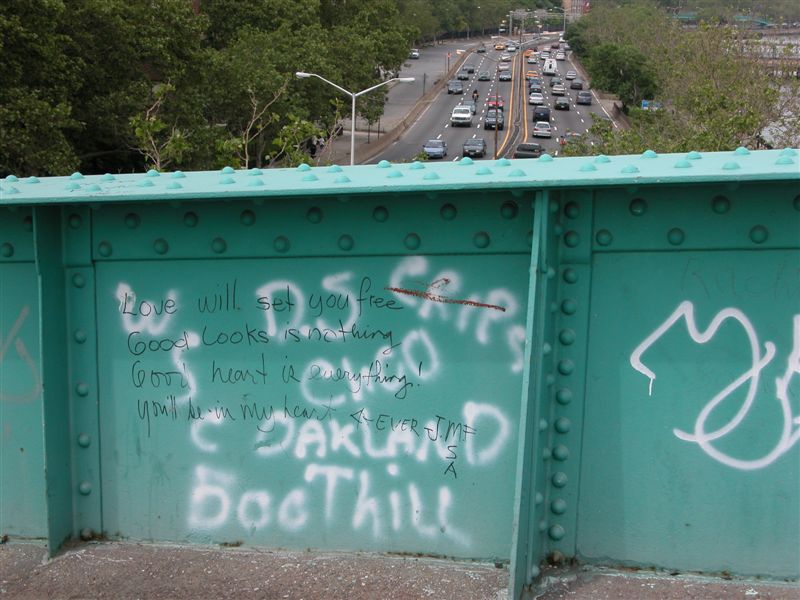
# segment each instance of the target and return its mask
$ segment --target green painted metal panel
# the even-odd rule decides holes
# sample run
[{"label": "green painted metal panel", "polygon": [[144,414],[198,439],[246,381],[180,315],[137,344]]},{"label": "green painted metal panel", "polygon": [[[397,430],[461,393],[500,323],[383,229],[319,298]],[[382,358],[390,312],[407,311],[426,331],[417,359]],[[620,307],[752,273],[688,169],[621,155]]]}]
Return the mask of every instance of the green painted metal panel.
[{"label": "green painted metal panel", "polygon": [[[45,500],[44,454],[42,430],[42,385],[39,355],[38,299],[35,266],[33,262],[0,263],[0,532],[12,537],[43,538],[47,535]],[[7,226],[6,222],[0,221],[0,226]]]},{"label": "green painted metal panel", "polygon": [[[689,193],[664,190],[613,194],[596,202],[595,250],[592,267],[591,321],[584,422],[577,551],[582,558],[603,562],[659,566],[679,569],[773,575],[792,578],[800,576],[800,512],[798,508],[800,469],[797,388],[800,366],[800,207],[796,186],[776,186],[766,192],[749,186],[724,192],[703,187]],[[717,247],[706,249],[709,237]],[[663,252],[677,246],[682,252]]]},{"label": "green painted metal panel", "polygon": [[[500,198],[491,201],[492,211],[476,211],[475,199],[382,205],[392,217],[427,210],[451,243],[452,253],[424,255],[409,252],[406,235],[373,239],[380,256],[364,241],[355,247],[368,256],[328,257],[345,231],[371,232],[377,222],[372,204],[329,201],[317,206],[324,219],[308,221],[309,206],[291,204],[252,209],[257,220],[241,219],[242,207],[190,207],[200,222],[212,222],[234,249],[258,222],[270,227],[291,209],[296,227],[289,249],[318,257],[183,260],[161,259],[148,247],[148,260],[130,260],[131,248],[115,239],[113,255],[97,264],[98,360],[104,529],[112,537],[308,547],[347,549],[386,550],[509,560],[514,495],[498,497],[497,490],[513,490],[523,355],[531,212]],[[208,248],[210,230],[185,226],[170,238],[170,246]],[[501,246],[507,237],[525,252],[481,256],[486,240]],[[126,212],[105,209],[95,216],[99,231]],[[141,224],[163,232],[169,225],[142,215]],[[164,220],[186,217],[183,208],[166,212]],[[425,245],[445,249],[440,239]],[[386,255],[390,241],[398,256]]]}]

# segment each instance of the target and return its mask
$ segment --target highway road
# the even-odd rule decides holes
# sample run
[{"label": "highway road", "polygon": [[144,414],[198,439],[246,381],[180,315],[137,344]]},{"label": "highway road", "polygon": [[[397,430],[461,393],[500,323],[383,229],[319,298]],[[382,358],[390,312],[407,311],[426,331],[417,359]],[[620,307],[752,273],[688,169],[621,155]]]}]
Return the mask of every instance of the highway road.
[{"label": "highway road", "polygon": [[[568,80],[566,97],[570,104],[570,110],[555,110],[553,105],[557,97],[552,95],[548,76],[543,76],[545,105],[551,108],[552,139],[532,138],[534,106],[529,105],[525,73],[530,68],[541,72],[543,63],[529,64],[523,55],[524,49],[536,47],[544,51],[555,39],[533,38],[523,42],[522,47],[512,54],[511,68],[512,78],[511,82],[499,82],[497,69],[502,51],[496,50],[487,41],[487,53],[470,52],[463,61],[475,65],[475,71],[464,84],[464,95],[448,94],[445,87],[436,99],[395,143],[369,162],[375,163],[383,159],[396,162],[409,161],[421,152],[423,143],[430,138],[444,140],[449,148],[446,160],[459,160],[462,156],[462,146],[468,138],[484,137],[489,148],[485,159],[493,159],[496,147],[497,157],[511,157],[517,144],[524,142],[539,142],[549,154],[557,155],[559,151],[558,136],[571,132],[584,133],[593,123],[592,114],[608,117],[594,95],[591,106],[575,104],[577,90],[570,90]],[[484,128],[487,97],[492,94],[500,94],[505,102],[505,128],[497,132]],[[473,90],[478,90],[478,107],[471,127],[452,127],[449,120],[453,108],[462,102],[470,102]],[[557,61],[561,78],[570,70],[576,70],[568,53],[566,61]],[[490,73],[491,81],[477,81],[482,70]]]}]

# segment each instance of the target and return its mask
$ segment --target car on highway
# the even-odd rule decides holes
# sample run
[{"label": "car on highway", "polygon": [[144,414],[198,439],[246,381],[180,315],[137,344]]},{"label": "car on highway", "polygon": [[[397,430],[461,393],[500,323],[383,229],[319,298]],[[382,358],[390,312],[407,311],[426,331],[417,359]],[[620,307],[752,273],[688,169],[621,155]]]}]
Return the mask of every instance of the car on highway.
[{"label": "car on highway", "polygon": [[486,142],[483,138],[470,138],[463,145],[462,156],[469,157],[484,157],[488,148]]},{"label": "car on highway", "polygon": [[470,63],[464,63],[466,64],[462,65],[462,70],[466,70],[468,73],[472,74],[475,72],[475,68],[474,64]]},{"label": "car on highway", "polygon": [[510,65],[507,63],[499,63],[497,67],[498,72],[511,70],[510,69]]},{"label": "car on highway", "polygon": [[423,151],[429,159],[438,158],[444,158],[447,154],[447,145],[444,140],[432,139],[426,142],[423,146]]},{"label": "car on highway", "polygon": [[510,54],[506,53],[505,53],[500,56],[500,61],[503,62],[510,62],[512,57],[511,56]]},{"label": "car on highway", "polygon": [[539,56],[541,61],[544,61],[550,58],[550,52],[548,51],[542,51]]},{"label": "car on highway", "polygon": [[529,93],[537,93],[542,94],[543,92],[543,86],[539,83],[531,83],[529,86]]},{"label": "car on highway", "polygon": [[462,82],[457,80],[452,80],[448,82],[447,93],[450,94],[463,94],[464,90]]},{"label": "car on highway", "polygon": [[495,44],[494,49],[497,50],[501,50],[499,51],[505,50],[505,44],[501,43],[503,42],[499,42]]},{"label": "car on highway", "polygon": [[487,51],[487,49],[485,45],[481,44],[476,50],[477,53],[486,53]]},{"label": "car on highway", "polygon": [[538,54],[534,53],[527,57],[526,63],[529,64],[538,64],[539,60],[538,58]]},{"label": "car on highway", "polygon": [[501,71],[498,76],[498,81],[503,82],[507,82],[512,81],[512,74],[510,71],[506,70],[505,71]]},{"label": "car on highway", "polygon": [[467,107],[468,107],[473,115],[476,114],[477,108],[477,102],[473,101],[465,101],[460,104]]},{"label": "car on highway", "polygon": [[582,90],[583,88],[583,82],[581,79],[577,78],[573,80],[572,80],[570,84],[570,88],[574,90]]},{"label": "car on highway", "polygon": [[562,84],[557,84],[553,86],[551,90],[551,94],[555,96],[564,96],[566,93],[566,89],[564,85]]},{"label": "car on highway", "polygon": [[532,116],[534,122],[540,122],[542,121],[549,122],[551,118],[551,112],[549,108],[544,106],[537,106],[533,112],[533,118]]},{"label": "car on highway", "polygon": [[538,78],[539,74],[537,70],[528,70],[525,75],[525,79],[530,81],[530,80]]},{"label": "car on highway", "polygon": [[560,42],[555,42],[550,45],[551,50],[558,50],[560,47]]},{"label": "car on highway", "polygon": [[577,75],[576,71],[572,70],[568,70],[565,76],[566,81],[567,80],[571,80],[576,79]]},{"label": "car on highway", "polygon": [[534,52],[533,48],[528,48],[524,50],[523,55],[526,58],[530,57],[533,53]]},{"label": "car on highway", "polygon": [[541,86],[543,86],[543,79],[540,77],[536,77],[531,79],[527,82],[529,87],[536,85]]},{"label": "car on highway", "polygon": [[554,105],[555,110],[570,110],[570,105],[569,100],[565,97],[560,97],[555,100]]},{"label": "car on highway", "polygon": [[566,54],[563,52],[558,52],[555,57],[555,59],[559,61],[563,61],[566,60]]},{"label": "car on highway", "polygon": [[552,131],[550,123],[545,121],[540,121],[535,123],[532,134],[533,137],[539,137],[552,138]]},{"label": "car on highway", "polygon": [[511,43],[507,43],[505,48],[507,52],[516,52],[517,48],[515,44]]},{"label": "car on highway", "polygon": [[576,97],[576,104],[585,105],[592,105],[592,95],[590,91],[579,91]]},{"label": "car on highway", "polygon": [[513,154],[513,158],[537,158],[541,156],[543,152],[543,149],[541,145],[537,143],[522,143],[517,146]]},{"label": "car on highway", "polygon": [[502,97],[498,95],[494,94],[487,97],[487,108],[491,109],[496,108],[502,111],[504,108],[504,101]]},{"label": "car on highway", "polygon": [[478,77],[478,81],[490,81],[491,79],[491,75],[489,71],[483,71],[479,73]]},{"label": "car on highway", "polygon": [[459,105],[454,108],[451,113],[450,122],[453,127],[460,126],[472,126],[472,111],[468,106]]},{"label": "car on highway", "polygon": [[457,77],[458,80],[468,80],[470,79],[470,75],[468,71],[464,69],[463,69],[458,72]]},{"label": "car on highway", "polygon": [[412,48],[409,54],[409,58],[412,59],[419,59],[420,57],[420,53],[419,49],[413,48]]},{"label": "car on highway", "polygon": [[529,97],[528,103],[532,105],[544,105],[544,96],[540,93],[532,92]]},{"label": "car on highway", "polygon": [[549,84],[551,88],[558,84],[562,84],[563,86],[563,80],[559,77],[553,77],[552,79],[551,77]]},{"label": "car on highway", "polygon": [[504,130],[504,114],[502,110],[492,108],[488,110],[484,119],[484,129],[493,129]]}]

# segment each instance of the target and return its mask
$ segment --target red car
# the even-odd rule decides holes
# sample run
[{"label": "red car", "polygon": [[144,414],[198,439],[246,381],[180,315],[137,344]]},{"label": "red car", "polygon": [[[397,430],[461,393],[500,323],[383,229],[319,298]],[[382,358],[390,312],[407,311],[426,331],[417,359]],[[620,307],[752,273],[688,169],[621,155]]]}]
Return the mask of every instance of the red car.
[{"label": "red car", "polygon": [[504,110],[504,101],[502,97],[498,95],[490,95],[487,99],[487,108],[490,109],[495,108],[500,110]]}]

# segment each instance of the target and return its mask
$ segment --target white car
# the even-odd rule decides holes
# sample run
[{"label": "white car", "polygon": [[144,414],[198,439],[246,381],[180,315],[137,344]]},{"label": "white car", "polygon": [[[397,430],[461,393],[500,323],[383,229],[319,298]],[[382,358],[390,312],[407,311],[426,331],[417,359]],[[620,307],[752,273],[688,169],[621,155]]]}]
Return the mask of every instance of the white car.
[{"label": "white car", "polygon": [[528,102],[532,105],[540,105],[544,104],[544,96],[540,93],[535,92],[530,94]]},{"label": "white car", "polygon": [[501,55],[500,60],[502,62],[510,62],[511,60],[511,55],[506,53],[505,53]]},{"label": "white car", "polygon": [[527,64],[538,64],[538,58],[536,55],[532,55],[527,58]]},{"label": "white car", "polygon": [[500,63],[497,68],[498,71],[506,71],[510,70],[510,65],[506,64]]},{"label": "white car", "polygon": [[550,123],[541,121],[535,123],[532,133],[533,137],[541,137],[552,138],[552,132]]},{"label": "white car", "polygon": [[542,51],[539,56],[540,60],[544,61],[545,60],[550,58],[550,52],[548,51]]},{"label": "white car", "polygon": [[453,127],[462,125],[471,126],[472,124],[472,111],[470,107],[462,105],[458,105],[453,110],[450,119],[451,124]]},{"label": "white car", "polygon": [[563,52],[558,52],[556,55],[556,60],[562,61],[566,60],[566,54]]},{"label": "white car", "polygon": [[566,81],[567,80],[573,80],[577,77],[577,73],[573,70],[568,70],[565,76]]},{"label": "white car", "polygon": [[509,52],[516,52],[517,48],[516,49],[516,45],[512,44],[507,44],[506,46],[506,50]]},{"label": "white car", "polygon": [[566,92],[566,89],[564,85],[560,84],[557,84],[552,87],[551,94],[555,96],[564,96]]}]

